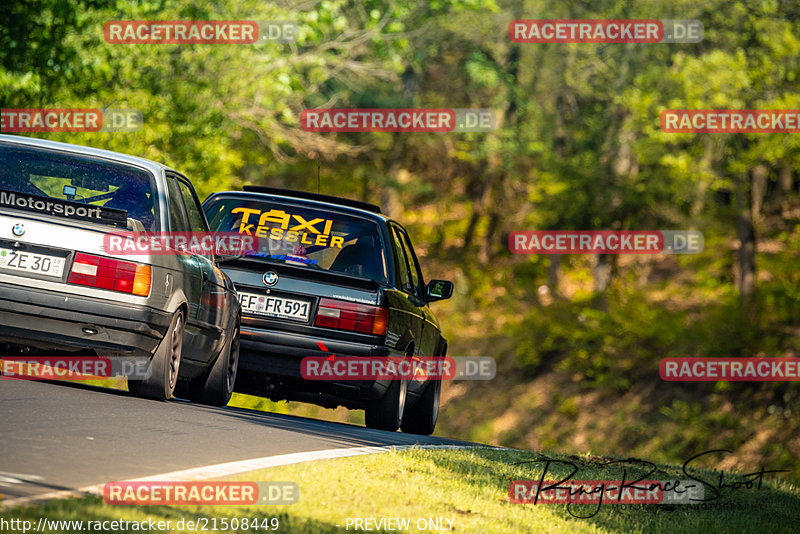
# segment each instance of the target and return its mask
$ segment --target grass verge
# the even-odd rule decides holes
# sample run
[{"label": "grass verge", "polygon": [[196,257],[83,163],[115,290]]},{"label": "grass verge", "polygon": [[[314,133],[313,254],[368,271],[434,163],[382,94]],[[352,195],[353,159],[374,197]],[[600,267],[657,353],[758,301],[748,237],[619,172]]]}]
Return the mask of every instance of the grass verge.
[{"label": "grass verge", "polygon": [[[594,533],[605,532],[659,533],[664,532],[792,532],[800,520],[800,489],[767,474],[761,489],[724,488],[720,499],[709,505],[603,505],[593,517],[577,518],[570,514],[566,505],[514,504],[507,499],[509,480],[538,479],[544,467],[542,455],[530,452],[475,448],[455,450],[416,449],[304,463],[257,471],[230,479],[261,481],[293,481],[300,486],[300,500],[294,505],[250,507],[216,506],[110,506],[97,497],[56,500],[43,505],[2,511],[0,519],[25,519],[36,524],[41,516],[53,520],[172,520],[172,534],[196,531],[174,528],[178,521],[218,518],[278,518],[277,532],[301,534],[347,532],[348,518],[408,518],[411,532],[517,533],[564,532]],[[579,480],[619,480],[622,470],[602,465],[610,458],[547,455],[555,459],[573,463],[579,470],[573,478]],[[659,480],[687,479],[679,466],[660,465],[651,478]],[[707,481],[719,480],[719,472],[692,469],[690,474]],[[547,478],[569,475],[568,466],[550,465]],[[595,508],[594,504],[570,508],[574,515],[589,516]],[[645,469],[627,465],[627,480],[646,474]],[[73,534],[79,530],[54,528],[46,532]],[[744,478],[727,472],[724,479],[731,483]],[[209,522],[207,532],[244,532],[240,530],[212,529]],[[108,530],[104,532],[127,532],[131,530]],[[376,532],[396,532],[385,529]]]}]

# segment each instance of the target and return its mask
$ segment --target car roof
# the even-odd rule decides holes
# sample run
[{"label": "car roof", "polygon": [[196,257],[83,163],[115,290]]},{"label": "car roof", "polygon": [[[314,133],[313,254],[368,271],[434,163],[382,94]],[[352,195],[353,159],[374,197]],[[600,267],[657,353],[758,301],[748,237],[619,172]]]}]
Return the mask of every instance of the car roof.
[{"label": "car roof", "polygon": [[246,191],[225,191],[217,192],[208,197],[206,201],[221,195],[254,199],[272,199],[290,201],[298,204],[321,208],[332,207],[378,221],[387,222],[392,220],[385,215],[381,214],[378,207],[367,203],[344,198],[297,191],[256,186],[245,186]]},{"label": "car roof", "polygon": [[157,175],[166,170],[177,172],[172,169],[162,164],[143,158],[120,153],[108,150],[100,149],[79,145],[22,136],[0,134],[0,143],[7,142],[28,147],[48,149],[63,152],[67,152],[79,155],[91,156],[116,161],[114,162],[126,163],[146,168]]},{"label": "car roof", "polygon": [[309,192],[276,188],[254,185],[244,185],[243,190],[249,192],[255,192],[273,194],[297,198],[301,198],[326,202],[334,204],[340,204],[366,210],[376,213],[381,213],[380,208],[376,205],[361,201]]}]

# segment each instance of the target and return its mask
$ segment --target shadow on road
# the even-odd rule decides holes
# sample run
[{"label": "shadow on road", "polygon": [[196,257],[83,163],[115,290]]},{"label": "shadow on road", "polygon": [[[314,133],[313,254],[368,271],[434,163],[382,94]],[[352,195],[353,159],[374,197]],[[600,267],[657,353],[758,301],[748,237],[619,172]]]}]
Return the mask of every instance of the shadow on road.
[{"label": "shadow on road", "polygon": [[459,440],[369,429],[364,427],[346,423],[325,421],[292,415],[267,412],[243,408],[225,407],[221,408],[205,406],[174,398],[168,402],[152,401],[135,397],[126,391],[99,386],[63,381],[45,381],[49,385],[87,391],[97,394],[113,395],[117,397],[126,397],[152,405],[154,410],[168,406],[185,405],[184,409],[193,413],[200,411],[210,414],[232,418],[245,423],[324,438],[332,447],[431,444],[470,445],[471,443]]}]

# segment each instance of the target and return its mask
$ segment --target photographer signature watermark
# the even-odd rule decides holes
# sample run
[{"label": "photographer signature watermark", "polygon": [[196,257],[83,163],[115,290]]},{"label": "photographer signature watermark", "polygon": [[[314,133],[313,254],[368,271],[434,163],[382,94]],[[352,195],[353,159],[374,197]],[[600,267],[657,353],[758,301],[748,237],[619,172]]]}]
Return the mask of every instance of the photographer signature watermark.
[{"label": "photographer signature watermark", "polygon": [[[634,458],[604,461],[593,466],[601,469],[610,468],[622,469],[621,476],[608,480],[572,480],[579,470],[579,466],[573,462],[546,457],[518,462],[512,465],[544,463],[544,467],[538,480],[515,480],[510,483],[508,493],[510,502],[525,504],[566,504],[568,513],[577,518],[590,518],[598,513],[603,504],[706,504],[722,499],[724,489],[751,491],[762,490],[764,475],[790,472],[786,470],[768,470],[762,465],[759,470],[744,474],[720,473],[715,479],[704,478],[690,466],[699,459],[710,455],[733,452],[726,449],[717,449],[698,453],[683,463],[682,472],[686,479],[655,479],[654,474],[663,472],[654,463]],[[551,465],[569,468],[569,474],[558,479],[556,474],[550,471]],[[587,515],[579,515],[573,507],[577,505],[594,506]],[[637,471],[648,470],[637,478],[627,476],[629,467]]]}]

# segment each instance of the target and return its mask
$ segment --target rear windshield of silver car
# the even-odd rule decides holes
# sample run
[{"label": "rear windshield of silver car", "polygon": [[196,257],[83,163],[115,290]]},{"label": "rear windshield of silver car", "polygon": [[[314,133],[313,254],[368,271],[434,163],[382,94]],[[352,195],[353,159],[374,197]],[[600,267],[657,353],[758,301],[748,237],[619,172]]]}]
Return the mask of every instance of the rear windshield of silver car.
[{"label": "rear windshield of silver car", "polygon": [[159,231],[156,189],[152,175],[146,171],[130,166],[100,159],[42,149],[23,147],[0,143],[0,209],[11,208],[78,221],[95,223],[138,231]]},{"label": "rear windshield of silver car", "polygon": [[268,201],[238,199],[222,197],[206,206],[206,215],[213,232],[234,232],[255,237],[253,250],[246,251],[246,256],[360,277],[383,283],[387,280],[387,262],[382,243],[379,227],[376,222],[361,217],[313,208],[297,204]]}]

